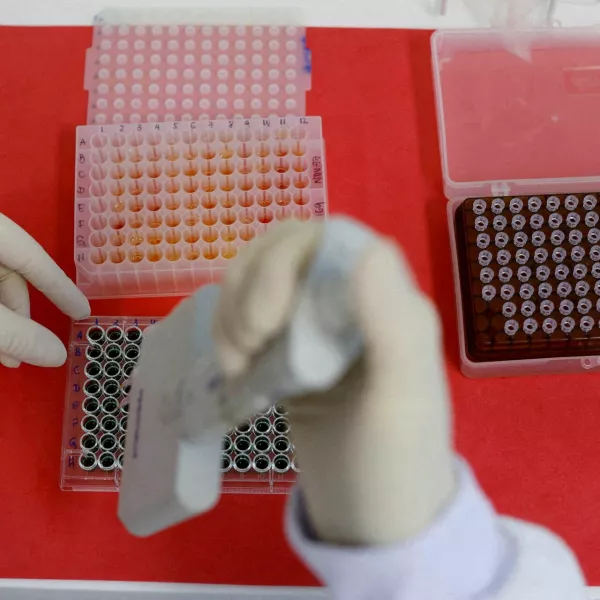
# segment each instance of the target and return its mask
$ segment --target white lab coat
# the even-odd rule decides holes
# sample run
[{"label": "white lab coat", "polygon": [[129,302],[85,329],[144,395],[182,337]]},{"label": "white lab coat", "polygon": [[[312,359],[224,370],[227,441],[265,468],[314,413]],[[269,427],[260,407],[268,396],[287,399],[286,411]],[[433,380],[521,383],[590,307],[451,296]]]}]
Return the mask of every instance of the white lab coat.
[{"label": "white lab coat", "polygon": [[391,546],[378,548],[336,547],[319,542],[312,533],[304,511],[300,492],[296,491],[289,503],[286,520],[288,537],[292,545],[313,571],[330,590],[335,600],[584,600],[586,596],[583,576],[575,556],[562,540],[546,529],[510,518],[499,517],[479,486],[469,467],[462,461],[458,461],[459,484],[456,496],[430,528],[414,539]]}]

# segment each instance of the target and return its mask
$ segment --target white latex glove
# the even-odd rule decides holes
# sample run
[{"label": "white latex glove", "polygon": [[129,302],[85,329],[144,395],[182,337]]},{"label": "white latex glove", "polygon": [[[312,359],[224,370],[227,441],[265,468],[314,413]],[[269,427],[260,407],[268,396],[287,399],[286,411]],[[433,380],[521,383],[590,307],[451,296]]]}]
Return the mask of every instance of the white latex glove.
[{"label": "white latex glove", "polygon": [[4,366],[14,368],[25,362],[40,366],[61,366],[65,361],[67,356],[65,347],[57,336],[44,327],[30,319],[30,304],[27,284],[27,280],[45,295],[61,310],[73,319],[89,317],[90,309],[87,299],[33,238],[16,224],[0,213],[0,362]]},{"label": "white latex glove", "polygon": [[[452,497],[455,485],[449,408],[437,316],[430,302],[416,287],[403,258],[394,243],[380,239],[369,248],[351,278],[350,286],[356,321],[364,337],[365,355],[337,387],[319,395],[293,399],[288,402],[292,432],[301,470],[300,481],[311,524],[319,538],[330,543],[361,545],[382,545],[410,538],[425,529]],[[288,222],[251,244],[228,271],[215,324],[215,338],[222,367],[231,378],[242,377],[253,361],[285,327],[292,312],[304,268],[318,246],[322,230],[320,224]]]}]

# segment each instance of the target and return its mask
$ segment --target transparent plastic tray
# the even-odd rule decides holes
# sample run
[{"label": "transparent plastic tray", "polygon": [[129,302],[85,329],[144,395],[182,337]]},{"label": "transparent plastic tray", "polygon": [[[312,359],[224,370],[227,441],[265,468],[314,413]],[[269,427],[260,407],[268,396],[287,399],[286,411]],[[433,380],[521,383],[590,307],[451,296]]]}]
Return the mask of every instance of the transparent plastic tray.
[{"label": "transparent plastic tray", "polygon": [[284,117],[275,119],[241,119],[78,127],[77,133],[75,220],[75,257],[78,287],[89,297],[164,295],[187,295],[200,285],[218,280],[228,261],[236,256],[239,248],[274,223],[292,217],[305,220],[323,218],[327,212],[324,151],[320,117]]},{"label": "transparent plastic tray", "polygon": [[[584,210],[585,196],[600,197],[600,169],[597,158],[600,152],[600,70],[597,59],[600,46],[599,28],[541,29],[512,33],[520,48],[527,49],[526,59],[507,50],[503,31],[439,31],[432,38],[433,66],[445,194],[448,200],[448,218],[453,258],[462,372],[469,377],[502,376],[599,370],[600,353],[594,342],[600,331],[600,315],[597,310],[595,252],[595,226],[588,226],[595,218],[596,208]],[[548,251],[548,261],[543,264],[552,270],[554,296],[546,298],[538,292],[543,280],[538,280],[533,235],[538,229],[547,236],[542,248]],[[503,300],[515,304],[518,329],[509,329],[508,341],[503,334],[507,319],[497,305],[502,285],[514,285],[518,300]],[[556,247],[564,249],[570,290],[566,297],[558,294],[557,263],[552,254]],[[563,299],[577,307],[581,298],[575,288],[582,279],[587,283],[593,309],[586,312],[559,310]],[[487,229],[476,231],[472,210],[476,200],[486,202]],[[544,224],[538,228],[531,226],[529,198],[540,198]],[[511,225],[515,214],[510,207],[518,200],[524,203],[527,222],[520,230]],[[473,340],[477,333],[491,334],[494,340],[489,352],[478,353]],[[524,263],[516,261],[519,250],[519,230],[527,236],[528,259]],[[546,334],[542,326],[546,318],[557,320],[559,333]],[[531,282],[518,280],[519,267],[528,267],[533,275]],[[490,248],[477,247],[478,233],[490,234]],[[478,263],[481,251],[492,251],[492,261],[487,267]],[[496,296],[487,302],[482,295],[485,284],[496,288]],[[502,267],[510,267],[514,280],[504,282],[499,276]],[[509,264],[498,263],[498,253],[505,249],[512,255]],[[496,234],[504,232],[510,237],[505,248],[496,244]],[[535,293],[527,298],[520,296],[521,286],[533,284]],[[542,302],[551,299],[556,313],[542,314]],[[491,330],[479,331],[483,318],[497,323]],[[489,268],[495,273],[491,280],[481,281],[482,269]],[[563,319],[576,317],[577,327],[562,327]],[[536,331],[523,327],[527,318],[537,320]],[[571,231],[580,231],[582,243],[571,243]],[[577,199],[577,207],[570,210],[564,202],[571,196]],[[550,236],[554,230],[562,232],[562,239],[555,245]],[[582,246],[583,258],[575,260],[572,253],[577,246]],[[497,214],[491,210],[495,199],[505,207]],[[502,227],[494,223],[495,216],[505,217],[508,224]],[[591,330],[586,317],[583,330],[579,323],[584,316],[595,319]],[[556,208],[548,208],[547,202],[552,196],[558,200]],[[578,214],[577,224],[570,226],[569,213]],[[586,275],[577,267],[579,263],[585,266]]]},{"label": "transparent plastic tray", "polygon": [[[80,491],[118,491],[120,480],[124,445],[126,441],[128,406],[128,378],[136,364],[144,330],[159,319],[146,317],[94,317],[73,323],[68,351],[68,376],[63,429],[62,459],[60,485],[63,490]],[[222,471],[223,475],[222,492],[227,493],[288,493],[295,480],[297,466],[285,411],[282,407],[275,407],[268,412],[241,424],[224,438]]]},{"label": "transparent plastic tray", "polygon": [[94,28],[93,46],[88,50],[86,61],[85,88],[89,91],[88,124],[153,122],[251,116],[302,115],[306,114],[305,97],[311,83],[311,55],[307,48],[304,28],[273,26],[269,27],[172,25],[168,26],[120,25],[100,24]]}]

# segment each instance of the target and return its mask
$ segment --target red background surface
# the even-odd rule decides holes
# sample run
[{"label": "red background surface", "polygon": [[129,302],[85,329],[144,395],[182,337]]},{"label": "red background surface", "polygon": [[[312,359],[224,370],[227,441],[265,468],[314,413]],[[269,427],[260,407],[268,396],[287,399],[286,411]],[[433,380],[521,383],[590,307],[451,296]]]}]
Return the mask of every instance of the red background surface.
[{"label": "red background surface", "polygon": [[[310,30],[308,43],[313,52],[313,89],[308,99],[309,114],[324,116],[330,206],[334,212],[351,213],[402,243],[424,289],[433,297],[443,317],[448,373],[456,412],[458,449],[472,462],[483,485],[500,511],[547,525],[566,538],[579,555],[591,584],[600,584],[600,521],[596,513],[600,496],[600,401],[597,375],[532,377],[520,379],[470,381],[459,373],[454,298],[432,88],[428,32],[345,30]],[[116,518],[117,494],[63,493],[58,486],[62,418],[66,369],[43,370],[29,367],[0,372],[0,577],[106,579],[282,585],[306,585],[315,581],[289,551],[281,531],[284,497],[225,497],[212,513],[143,541],[129,536]],[[0,210],[25,227],[72,276],[74,127],[85,122],[86,96],[82,87],[85,51],[91,41],[90,29],[0,29]],[[93,302],[93,314],[164,314],[174,302],[167,300]],[[36,291],[32,295],[32,315],[67,341],[69,321]]]}]

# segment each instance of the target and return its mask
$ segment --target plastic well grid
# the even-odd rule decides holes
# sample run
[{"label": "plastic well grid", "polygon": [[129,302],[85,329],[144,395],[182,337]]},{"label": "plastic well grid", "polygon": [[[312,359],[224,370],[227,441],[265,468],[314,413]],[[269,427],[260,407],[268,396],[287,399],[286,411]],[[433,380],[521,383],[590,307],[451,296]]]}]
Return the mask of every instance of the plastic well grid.
[{"label": "plastic well grid", "polygon": [[[128,411],[128,379],[138,359],[145,328],[159,320],[147,317],[95,317],[73,323],[69,348],[68,371],[69,375],[64,416],[61,485],[62,490],[85,491],[119,491],[123,452],[126,442]],[[223,480],[222,489],[224,493],[287,493],[295,480],[296,465],[293,445],[289,437],[289,425],[283,407],[275,407],[266,413],[241,424],[224,438],[222,465]]]},{"label": "plastic well grid", "polygon": [[188,120],[207,118],[305,114],[305,95],[311,84],[311,55],[306,46],[305,29],[296,27],[263,26],[143,26],[100,24],[94,28],[93,46],[87,51],[85,85],[89,92],[88,124]]},{"label": "plastic well grid", "polygon": [[306,219],[323,218],[326,213],[324,152],[320,117],[288,117],[273,119],[241,119],[79,127],[77,132],[75,223],[75,255],[78,285],[88,297],[159,295],[179,295],[191,293],[200,285],[217,279],[229,260],[237,255],[238,249],[274,223],[289,218]]},{"label": "plastic well grid", "polygon": [[600,355],[600,213],[597,194],[567,194],[562,195],[481,198],[465,200],[456,211],[455,222],[467,356],[472,362],[481,362]]}]

